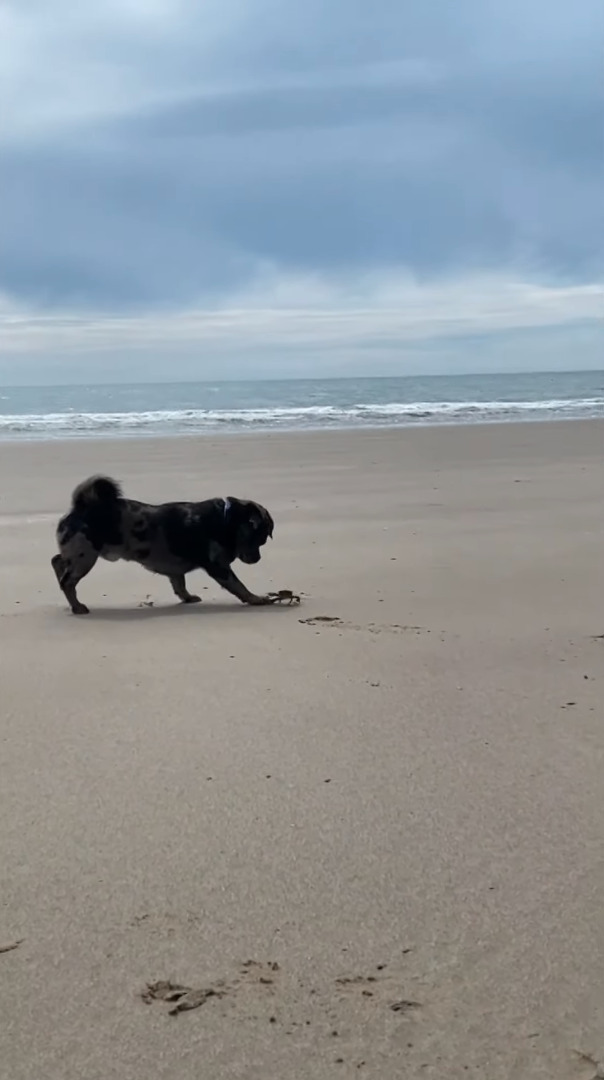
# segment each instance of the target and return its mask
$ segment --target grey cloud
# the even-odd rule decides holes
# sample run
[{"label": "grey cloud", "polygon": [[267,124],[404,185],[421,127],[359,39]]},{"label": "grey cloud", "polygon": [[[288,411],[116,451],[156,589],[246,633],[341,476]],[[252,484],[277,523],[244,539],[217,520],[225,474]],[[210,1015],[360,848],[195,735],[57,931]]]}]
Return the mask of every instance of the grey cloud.
[{"label": "grey cloud", "polygon": [[[602,87],[597,29],[603,20],[599,4],[495,4],[494,0],[441,0],[414,6],[380,0],[374,6],[355,0],[295,4],[259,0],[246,4],[210,5],[202,18],[196,4],[171,5],[181,17],[166,22],[167,5],[156,4],[157,18],[137,40],[134,18],[124,38],[106,24],[98,42],[83,34],[96,61],[123,68],[133,61],[144,104],[76,125],[41,127],[30,140],[6,142],[0,174],[0,291],[44,307],[108,309],[187,304],[241,288],[265,261],[289,271],[312,270],[337,273],[403,266],[421,280],[471,270],[522,265],[546,277],[588,282],[602,275]],[[87,29],[82,7],[75,41]],[[154,71],[162,94],[155,101]]]}]

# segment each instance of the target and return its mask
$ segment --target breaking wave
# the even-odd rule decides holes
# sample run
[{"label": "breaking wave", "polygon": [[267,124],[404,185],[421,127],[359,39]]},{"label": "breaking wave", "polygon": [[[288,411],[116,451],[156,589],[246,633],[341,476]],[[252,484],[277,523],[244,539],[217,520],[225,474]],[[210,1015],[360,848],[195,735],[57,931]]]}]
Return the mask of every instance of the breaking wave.
[{"label": "breaking wave", "polygon": [[333,405],[320,406],[225,409],[188,409],[118,412],[63,412],[40,414],[0,414],[0,435],[51,438],[125,436],[138,434],[159,435],[193,434],[197,433],[321,429],[480,423],[546,419],[570,419],[604,417],[604,396],[580,399],[532,401],[426,401],[410,403],[362,404],[340,407]]}]

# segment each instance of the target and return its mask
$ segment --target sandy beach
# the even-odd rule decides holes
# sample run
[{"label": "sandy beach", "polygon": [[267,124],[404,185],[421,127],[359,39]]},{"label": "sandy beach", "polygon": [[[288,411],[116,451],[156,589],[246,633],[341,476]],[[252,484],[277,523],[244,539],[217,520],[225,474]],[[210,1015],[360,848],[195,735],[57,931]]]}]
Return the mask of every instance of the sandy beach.
[{"label": "sandy beach", "polygon": [[[604,639],[604,421],[485,427],[117,442],[2,443],[0,454],[0,1069],[6,1080],[313,1080],[360,1077],[370,1080],[592,1080],[604,1064]],[[240,567],[240,576],[252,589],[289,588],[304,594],[301,607],[246,609],[200,574],[190,580],[205,602],[192,609],[175,604],[168,582],[129,564],[99,565],[79,588],[91,616],[70,615],[50,570],[55,525],[77,481],[97,470],[117,476],[132,497],[154,500],[232,495],[258,499],[273,512],[277,532],[258,567]],[[200,1007],[172,1017],[168,1001],[142,999],[147,985],[165,981],[214,993],[187,999]]]}]

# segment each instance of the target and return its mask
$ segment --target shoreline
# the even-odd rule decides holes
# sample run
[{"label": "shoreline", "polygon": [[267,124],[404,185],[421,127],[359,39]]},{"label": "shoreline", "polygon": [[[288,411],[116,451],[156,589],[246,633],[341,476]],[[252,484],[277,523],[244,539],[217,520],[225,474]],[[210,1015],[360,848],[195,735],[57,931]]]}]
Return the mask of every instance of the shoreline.
[{"label": "shoreline", "polygon": [[164,442],[184,440],[261,439],[273,437],[311,437],[364,435],[371,436],[381,433],[388,435],[398,432],[425,432],[481,429],[561,427],[589,424],[604,424],[604,416],[555,417],[548,416],[540,418],[518,418],[468,421],[418,421],[410,423],[388,424],[373,424],[295,427],[267,427],[262,430],[246,430],[221,428],[192,431],[150,432],[133,430],[129,433],[113,429],[102,434],[98,432],[89,434],[77,432],[52,436],[47,433],[36,435],[31,433],[5,434],[0,430],[0,445],[29,445],[80,444],[118,442],[127,445],[141,441],[156,441]]}]

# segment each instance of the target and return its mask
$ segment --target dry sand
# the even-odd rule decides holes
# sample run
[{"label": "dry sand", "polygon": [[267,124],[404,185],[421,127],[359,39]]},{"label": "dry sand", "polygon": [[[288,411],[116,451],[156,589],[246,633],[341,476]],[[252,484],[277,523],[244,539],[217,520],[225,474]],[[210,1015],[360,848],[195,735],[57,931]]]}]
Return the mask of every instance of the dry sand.
[{"label": "dry sand", "polygon": [[[604,1060],[604,640],[603,424],[589,423],[230,439],[2,446],[0,496],[0,948],[22,940],[17,949],[0,952],[0,1074],[8,1080],[322,1080],[329,1077],[589,1080]],[[125,564],[100,566],[80,588],[93,613],[84,620],[69,615],[49,568],[55,522],[76,480],[97,469],[117,474],[132,496],[153,499],[246,494],[267,504],[277,520],[276,537],[259,566],[240,571],[251,587],[303,590],[302,608],[245,609],[201,576],[191,579],[207,601],[197,609],[175,606],[168,583]],[[173,1018],[165,1001],[142,1002],[145,986],[162,979],[217,992],[196,1009]]]}]

